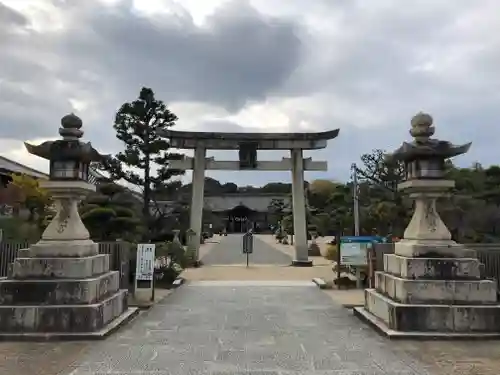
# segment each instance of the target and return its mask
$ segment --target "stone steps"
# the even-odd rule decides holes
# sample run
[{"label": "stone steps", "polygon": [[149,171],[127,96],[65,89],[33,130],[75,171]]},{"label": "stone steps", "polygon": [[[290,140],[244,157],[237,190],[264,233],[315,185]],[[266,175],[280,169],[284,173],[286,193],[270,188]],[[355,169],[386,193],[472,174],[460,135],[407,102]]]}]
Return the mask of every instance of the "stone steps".
[{"label": "stone steps", "polygon": [[365,309],[374,316],[383,321],[389,329],[404,332],[444,332],[467,333],[485,333],[500,332],[500,305],[471,304],[467,305],[415,304],[406,304],[395,301],[385,296],[374,289],[365,289]]},{"label": "stone steps", "polygon": [[119,271],[112,271],[92,278],[80,279],[29,279],[25,280],[7,279],[0,280],[0,305],[66,305],[93,304],[112,294],[116,293],[119,289]]},{"label": "stone steps", "polygon": [[427,279],[450,280],[468,280],[481,278],[481,264],[478,259],[472,258],[415,258],[401,256],[394,254],[384,254],[384,272],[406,279]]},{"label": "stone steps", "polygon": [[127,310],[128,299],[128,291],[124,290],[120,290],[107,298],[97,303],[84,305],[43,305],[34,306],[24,305],[10,306],[6,305],[0,306],[0,332],[5,333],[15,333],[19,332],[28,333],[43,333],[62,332],[71,333],[92,332],[100,330],[113,320],[122,314]]},{"label": "stone steps", "polygon": [[408,304],[458,304],[462,305],[467,304],[497,304],[497,286],[496,282],[489,280],[442,280],[406,279],[379,271],[375,273],[375,289],[382,294],[387,296],[397,302]]},{"label": "stone steps", "polygon": [[94,277],[105,273],[109,271],[109,255],[106,254],[95,255],[93,256],[76,258],[64,257],[36,257],[16,258],[13,263],[11,273],[8,278],[19,279],[41,279],[45,278],[50,279],[81,279]]}]

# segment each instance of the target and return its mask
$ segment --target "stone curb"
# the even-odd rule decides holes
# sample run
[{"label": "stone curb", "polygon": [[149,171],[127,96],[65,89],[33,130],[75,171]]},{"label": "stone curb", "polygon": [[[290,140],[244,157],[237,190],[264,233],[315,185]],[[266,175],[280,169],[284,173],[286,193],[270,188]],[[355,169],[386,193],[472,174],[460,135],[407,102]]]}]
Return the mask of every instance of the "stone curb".
[{"label": "stone curb", "polygon": [[327,283],[321,278],[313,278],[312,281],[313,282],[321,289],[327,289]]},{"label": "stone curb", "polygon": [[362,307],[365,305],[361,304],[357,304],[347,303],[346,304],[342,304],[343,307],[347,309],[352,310],[358,307]]},{"label": "stone curb", "polygon": [[182,277],[177,277],[172,284],[172,287],[175,289],[179,287],[185,283],[186,279]]}]

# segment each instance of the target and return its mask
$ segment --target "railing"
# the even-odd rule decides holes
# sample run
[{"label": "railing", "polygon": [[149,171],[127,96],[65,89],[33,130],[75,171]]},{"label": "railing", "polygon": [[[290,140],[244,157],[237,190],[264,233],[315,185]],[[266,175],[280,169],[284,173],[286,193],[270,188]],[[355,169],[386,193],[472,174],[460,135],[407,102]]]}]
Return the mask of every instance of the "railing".
[{"label": "railing", "polygon": [[497,283],[498,290],[500,290],[500,244],[496,243],[491,244],[467,244],[466,246],[471,249],[476,251],[477,257],[484,266],[484,276],[487,278],[495,279]]},{"label": "railing", "polygon": [[8,273],[10,265],[14,262],[19,250],[27,248],[32,244],[27,241],[20,242],[16,241],[2,241],[0,244],[0,277],[6,277]]},{"label": "railing", "polygon": [[[466,247],[472,250],[475,250],[477,258],[484,266],[484,277],[487,278],[496,280],[499,291],[500,289],[500,243],[494,244],[465,244]],[[368,257],[370,265],[369,269],[370,271],[370,285],[373,287],[374,283],[375,271],[384,271],[384,254],[390,254],[394,253],[394,244],[375,244],[372,251],[370,252]]]},{"label": "railing", "polygon": [[[116,241],[118,242],[105,242],[99,243],[99,252],[102,254],[108,254],[110,257],[110,269],[116,271],[120,271],[120,289],[129,289],[130,284],[129,279],[129,268],[131,243]],[[2,241],[0,244],[0,277],[6,277],[8,274],[10,265],[12,264],[17,256],[20,249],[25,249],[30,247],[31,243],[29,242]]]}]

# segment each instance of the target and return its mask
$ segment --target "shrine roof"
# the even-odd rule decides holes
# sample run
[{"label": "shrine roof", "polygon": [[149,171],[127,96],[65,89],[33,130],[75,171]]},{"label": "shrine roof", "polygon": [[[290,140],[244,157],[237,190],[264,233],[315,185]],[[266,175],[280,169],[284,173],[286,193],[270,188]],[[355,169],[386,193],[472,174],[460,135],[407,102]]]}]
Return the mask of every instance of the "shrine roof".
[{"label": "shrine roof", "polygon": [[162,135],[170,139],[172,147],[179,148],[189,149],[203,146],[208,149],[239,149],[240,143],[256,143],[258,149],[266,149],[270,150],[277,149],[289,149],[293,148],[312,149],[319,149],[327,147],[327,141],[336,138],[339,133],[339,129],[321,132],[285,133],[241,133],[219,132],[201,132],[179,131],[170,130],[163,132]]}]

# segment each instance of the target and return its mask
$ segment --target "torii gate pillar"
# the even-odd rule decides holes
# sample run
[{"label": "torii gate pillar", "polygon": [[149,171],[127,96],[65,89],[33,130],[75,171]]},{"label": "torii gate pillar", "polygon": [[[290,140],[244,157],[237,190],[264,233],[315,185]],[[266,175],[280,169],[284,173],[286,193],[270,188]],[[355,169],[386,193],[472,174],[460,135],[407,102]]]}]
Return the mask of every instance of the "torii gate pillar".
[{"label": "torii gate pillar", "polygon": [[312,266],[312,261],[308,259],[307,227],[306,214],[305,192],[304,185],[304,168],[303,149],[291,149],[292,173],[292,192],[293,214],[294,241],[295,247],[295,258],[292,264],[295,266]]},{"label": "torii gate pillar", "polygon": [[188,243],[188,247],[193,254],[196,262],[199,260],[199,250],[201,241],[202,227],[202,221],[204,198],[205,164],[206,148],[201,146],[202,147],[196,147],[194,151],[192,181],[192,197],[190,211],[190,228],[194,231],[194,235],[190,239],[191,243]]}]

